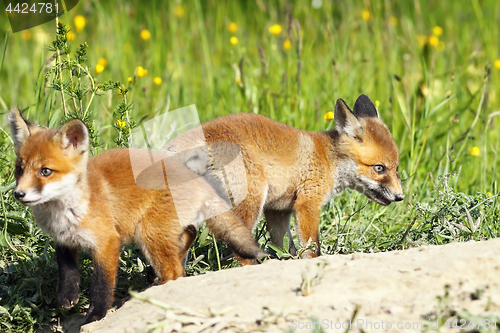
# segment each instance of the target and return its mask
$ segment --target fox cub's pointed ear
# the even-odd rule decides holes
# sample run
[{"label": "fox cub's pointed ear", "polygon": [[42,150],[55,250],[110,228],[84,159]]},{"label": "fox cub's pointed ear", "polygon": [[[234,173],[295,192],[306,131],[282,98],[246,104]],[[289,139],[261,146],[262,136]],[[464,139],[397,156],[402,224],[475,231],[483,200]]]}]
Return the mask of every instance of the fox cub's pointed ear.
[{"label": "fox cub's pointed ear", "polygon": [[346,133],[354,137],[358,135],[361,130],[362,132],[362,127],[357,118],[342,99],[338,99],[335,108],[334,116],[335,124],[335,129],[341,134]]},{"label": "fox cub's pointed ear", "polygon": [[355,103],[353,110],[354,115],[359,118],[362,117],[379,117],[379,115],[377,109],[368,96],[367,96],[363,94],[358,97],[358,98]]},{"label": "fox cub's pointed ear", "polygon": [[22,145],[28,137],[37,131],[40,130],[39,127],[31,123],[23,118],[20,111],[16,106],[11,111],[8,117],[12,136],[14,143],[16,155],[18,153]]},{"label": "fox cub's pointed ear", "polygon": [[89,135],[88,130],[85,124],[79,119],[73,119],[66,123],[61,128],[54,137],[54,141],[59,143],[62,149],[69,149],[73,152],[82,154],[88,151],[89,147]]}]

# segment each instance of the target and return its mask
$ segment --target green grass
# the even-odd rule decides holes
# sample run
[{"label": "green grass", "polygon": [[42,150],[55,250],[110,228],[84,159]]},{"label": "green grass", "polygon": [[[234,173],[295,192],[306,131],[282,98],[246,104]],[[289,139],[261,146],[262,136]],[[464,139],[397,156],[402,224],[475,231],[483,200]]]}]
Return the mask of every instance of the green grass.
[{"label": "green grass", "polygon": [[[382,208],[356,192],[347,191],[325,206],[321,219],[322,252],[326,254],[394,250],[425,244],[441,244],[453,241],[480,240],[496,237],[500,233],[498,189],[500,126],[500,69],[493,65],[500,56],[499,34],[500,6],[497,0],[440,2],[428,1],[322,1],[322,9],[313,9],[309,0],[290,5],[284,1],[185,1],[176,3],[129,1],[82,1],[75,9],[60,18],[75,32],[71,56],[82,42],[89,43],[87,61],[82,64],[100,85],[107,81],[120,81],[124,89],[128,87],[127,100],[114,89],[99,93],[91,101],[89,92],[82,99],[98,141],[96,152],[122,145],[131,122],[138,123],[179,107],[196,104],[202,122],[229,113],[255,112],[302,129],[318,131],[333,127],[333,122],[324,120],[323,115],[333,109],[337,98],[343,98],[351,107],[359,94],[364,93],[377,103],[381,116],[390,128],[400,149],[400,170],[407,200]],[[50,87],[57,72],[50,72],[45,82],[47,60],[54,54],[46,49],[55,37],[55,22],[50,22],[24,33],[11,34],[5,15],[0,24],[4,34],[0,41],[0,171],[1,186],[0,287],[0,330],[20,331],[37,329],[66,314],[55,309],[55,288],[57,277],[53,242],[34,225],[31,211],[12,199],[14,155],[6,115],[12,106],[18,106],[29,120],[45,126],[57,126],[74,112],[72,99],[66,95],[66,111],[61,100],[61,93]],[[207,231],[201,231],[191,253],[187,268],[190,275],[235,265],[231,260],[221,260],[229,253],[222,243],[214,243]],[[148,265],[135,247],[127,247],[122,257],[117,297],[126,297],[128,288],[146,288]],[[82,257],[82,292],[87,296],[91,266],[89,257]],[[87,25],[77,32],[73,20],[76,15],[84,15]],[[263,247],[268,238],[261,222],[256,232]],[[280,24],[284,29],[278,37],[267,30],[274,24]],[[100,75],[94,71],[100,57],[108,63]],[[82,313],[88,300],[83,297],[73,313]],[[138,65],[148,70],[143,78],[134,74]],[[435,26],[442,27],[442,35],[429,39]],[[150,30],[151,38],[145,41],[139,36],[142,29]],[[226,28],[231,21],[239,26],[233,34]],[[89,77],[82,74],[81,82],[90,86]],[[288,38],[293,47],[287,51],[283,45]],[[117,119],[128,121],[124,127],[117,126]],[[160,85],[153,84],[155,76],[163,79]],[[233,35],[239,40],[235,46],[229,42]],[[369,20],[362,19],[363,10],[369,13]]]}]

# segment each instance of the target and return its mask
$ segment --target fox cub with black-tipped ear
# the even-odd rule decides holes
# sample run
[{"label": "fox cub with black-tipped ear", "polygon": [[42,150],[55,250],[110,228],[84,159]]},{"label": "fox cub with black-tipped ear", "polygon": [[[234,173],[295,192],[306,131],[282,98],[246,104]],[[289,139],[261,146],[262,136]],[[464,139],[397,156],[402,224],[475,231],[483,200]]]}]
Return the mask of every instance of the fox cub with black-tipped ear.
[{"label": "fox cub with black-tipped ear", "polygon": [[[258,247],[251,232],[230,209],[229,204],[218,196],[215,190],[203,179],[174,160],[153,164],[150,174],[142,178],[146,181],[164,180],[165,172],[176,179],[190,179],[190,187],[184,191],[177,191],[175,206],[168,186],[163,183],[163,189],[147,189],[137,186],[130,160],[134,158],[134,167],[142,163],[146,168],[151,162],[150,158],[156,153],[137,149],[112,149],[89,159],[89,133],[84,123],[77,119],[69,121],[58,130],[40,128],[23,119],[18,109],[13,109],[9,116],[10,125],[17,157],[15,169],[16,186],[13,192],[14,197],[22,203],[33,208],[36,221],[43,231],[54,237],[59,273],[58,306],[67,309],[76,304],[79,298],[79,276],[77,264],[78,249],[83,249],[92,252],[94,268],[90,292],[90,306],[85,323],[103,318],[112,302],[121,245],[134,240],[139,245],[156,272],[158,285],[184,275],[183,260],[195,237],[196,227],[201,223],[200,216],[214,216],[213,210],[226,212],[207,220],[207,225],[217,238],[224,240],[232,250],[240,256],[250,259],[262,257],[265,253]],[[179,210],[183,213],[181,221]]]},{"label": "fox cub with black-tipped ear", "polygon": [[[314,257],[320,254],[318,231],[320,210],[331,198],[347,188],[355,189],[381,205],[387,205],[395,201],[401,201],[404,197],[398,170],[399,163],[398,148],[387,127],[380,118],[375,106],[366,95],[361,95],[357,100],[352,111],[341,98],[337,101],[334,114],[335,128],[325,132],[307,132],[273,121],[261,115],[245,113],[225,116],[203,124],[202,128],[207,142],[229,142],[237,144],[241,150],[246,169],[248,193],[244,200],[233,209],[251,230],[263,212],[272,243],[282,248],[285,233],[290,233],[289,227],[291,214],[295,216],[298,239],[303,247],[310,240],[317,245],[316,250],[304,252],[303,257]],[[190,146],[194,147],[201,146],[204,142],[197,142],[194,130],[174,140],[167,146],[167,150],[173,153]],[[289,252],[295,253],[294,242],[290,242]],[[251,263],[242,258],[238,259],[243,263]],[[243,187],[235,191],[247,191]]]}]

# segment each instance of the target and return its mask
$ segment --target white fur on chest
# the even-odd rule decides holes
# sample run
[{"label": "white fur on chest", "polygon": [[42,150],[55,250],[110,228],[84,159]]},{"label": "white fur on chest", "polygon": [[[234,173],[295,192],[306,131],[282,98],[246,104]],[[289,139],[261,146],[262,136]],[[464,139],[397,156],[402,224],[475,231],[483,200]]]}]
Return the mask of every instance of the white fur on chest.
[{"label": "white fur on chest", "polygon": [[334,182],[331,190],[324,199],[323,204],[324,205],[347,188],[352,188],[357,182],[357,164],[353,161],[349,159],[339,161],[334,170],[335,170],[332,175]]},{"label": "white fur on chest", "polygon": [[81,218],[87,213],[87,204],[80,204],[74,194],[69,197],[53,200],[33,207],[36,220],[39,225],[44,232],[52,236],[55,240],[58,243],[73,247],[78,247],[90,250],[95,247],[95,236],[87,229],[80,227]]}]

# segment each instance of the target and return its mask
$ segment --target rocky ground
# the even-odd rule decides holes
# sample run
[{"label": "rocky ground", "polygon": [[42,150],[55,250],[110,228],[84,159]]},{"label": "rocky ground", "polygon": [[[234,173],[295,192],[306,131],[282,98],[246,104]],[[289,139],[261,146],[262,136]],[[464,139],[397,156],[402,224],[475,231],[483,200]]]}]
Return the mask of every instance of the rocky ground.
[{"label": "rocky ground", "polygon": [[[308,331],[321,327],[325,332],[346,332],[351,321],[350,332],[382,332],[419,331],[439,326],[440,331],[470,331],[478,326],[482,327],[490,320],[489,326],[493,328],[495,318],[500,318],[500,283],[498,278],[500,271],[500,238],[482,242],[455,243],[442,246],[429,246],[385,253],[324,256],[309,260],[268,261],[261,265],[236,268],[171,281],[162,286],[152,287],[134,297],[117,310],[111,310],[105,319],[82,327],[81,332],[138,332],[154,330],[168,332],[241,332],[262,330],[267,332]],[[61,324],[65,331],[77,331],[79,320]],[[463,326],[452,328],[443,327],[446,319],[452,317],[447,326]],[[436,322],[437,317],[446,318]]]}]

